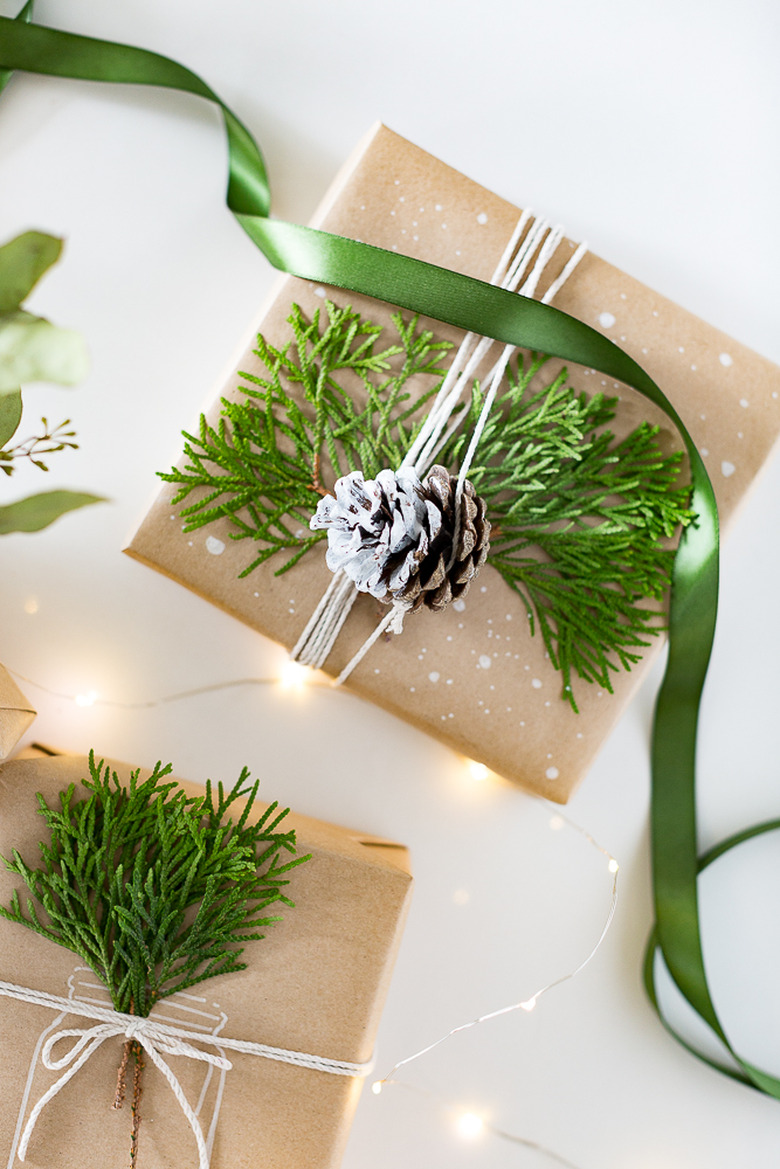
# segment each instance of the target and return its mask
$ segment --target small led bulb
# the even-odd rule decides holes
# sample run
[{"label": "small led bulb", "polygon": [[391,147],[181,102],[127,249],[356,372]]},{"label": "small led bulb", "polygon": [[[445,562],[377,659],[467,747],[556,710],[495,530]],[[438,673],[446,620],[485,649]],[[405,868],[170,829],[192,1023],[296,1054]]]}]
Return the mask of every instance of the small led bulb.
[{"label": "small led bulb", "polygon": [[484,781],[487,777],[489,773],[488,769],[483,763],[471,760],[468,765],[470,774],[472,779],[478,782]]},{"label": "small led bulb", "polygon": [[476,1113],[470,1112],[464,1112],[457,1118],[456,1127],[459,1136],[465,1139],[474,1139],[480,1136],[484,1129],[484,1122]]},{"label": "small led bulb", "polygon": [[282,688],[287,690],[294,689],[301,689],[305,686],[309,679],[311,672],[310,668],[302,665],[295,661],[287,660],[283,666],[280,677],[280,681]]}]

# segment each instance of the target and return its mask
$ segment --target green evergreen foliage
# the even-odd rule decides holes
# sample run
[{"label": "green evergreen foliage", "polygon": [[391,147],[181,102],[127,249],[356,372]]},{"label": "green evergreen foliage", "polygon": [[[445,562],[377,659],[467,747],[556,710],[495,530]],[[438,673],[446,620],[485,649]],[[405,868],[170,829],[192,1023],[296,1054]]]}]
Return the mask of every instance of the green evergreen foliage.
[{"label": "green evergreen foliage", "polygon": [[[157,764],[149,778],[139,783],[139,771],[132,773],[128,787],[90,753],[88,778],[81,782],[90,795],[79,800],[74,783],[60,794],[60,809],[50,809],[39,794],[39,811],[50,833],[50,842],[40,844],[42,867],[31,869],[15,849],[5,867],[23,879],[29,891],[24,907],[15,889],[9,909],[0,905],[0,914],[75,952],[106,985],[116,1010],[147,1016],[155,1002],[209,978],[244,968],[241,943],[262,938],[262,931],[280,918],[265,914],[271,904],[294,905],[284,893],[289,871],[308,857],[284,858],[295,851],[295,832],[278,829],[287,812],[273,803],[255,823],[248,823],[259,782],[247,783],[247,768],[228,792],[220,782],[215,793],[210,781],[203,796],[191,798],[173,781],[164,782],[172,767]],[[242,796],[247,802],[235,822],[227,813]]]},{"label": "green evergreen foliage", "polygon": [[[280,572],[288,569],[327,534],[308,530],[309,519],[335,479],[357,468],[372,478],[383,466],[398,467],[424,420],[427,404],[445,371],[436,363],[451,346],[434,340],[430,331],[418,331],[416,318],[406,325],[399,313],[393,316],[399,342],[378,351],[377,344],[382,328],[367,322],[349,307],[340,309],[328,303],[328,322],[321,321],[319,309],[309,324],[295,305],[289,319],[294,341],[278,350],[260,335],[256,352],[268,370],[265,378],[243,373],[245,402],[224,401],[218,429],[211,428],[202,416],[198,437],[185,433],[187,466],[159,475],[165,481],[181,484],[173,503],[182,503],[196,487],[207,491],[181,510],[189,532],[223,516],[229,517],[235,528],[233,538],[258,540],[262,550],[240,575],[246,575],[278,551],[291,552]],[[407,383],[420,374],[438,379],[418,398],[412,401]]]},{"label": "green evergreen foliage", "polygon": [[[492,529],[488,561],[523,599],[532,632],[539,628],[552,663],[562,674],[563,696],[577,710],[571,683],[573,675],[611,690],[611,673],[634,664],[650,638],[664,628],[662,600],[669,583],[673,553],[665,542],[692,520],[686,487],[678,485],[682,453],[664,454],[658,443],[659,429],[644,423],[619,442],[610,431],[618,399],[580,394],[569,385],[566,369],[540,390],[531,386],[548,358],[533,353],[517,356],[480,439],[468,477],[487,502]],[[336,478],[356,468],[372,479],[383,466],[396,470],[414,440],[445,371],[437,365],[448,346],[394,314],[399,343],[377,351],[381,330],[351,310],[327,304],[328,322],[317,311],[308,325],[297,305],[289,319],[293,335],[285,349],[275,349],[260,335],[256,352],[268,371],[264,378],[242,374],[244,402],[223,401],[218,430],[201,418],[199,436],[185,434],[185,465],[159,477],[178,486],[175,506],[198,494],[181,512],[188,532],[225,516],[231,520],[234,539],[255,539],[261,549],[242,577],[282,549],[289,554],[277,573],[285,572],[326,534],[308,530],[309,519]],[[436,461],[457,472],[485,398],[475,383],[462,426],[436,454]],[[413,400],[408,379],[421,373],[438,379]]]},{"label": "green evergreen foliage", "polygon": [[[618,443],[608,427],[615,417],[618,399],[578,394],[568,385],[565,368],[549,385],[534,393],[530,385],[548,358],[519,354],[515,370],[509,369],[507,390],[497,399],[479,442],[468,474],[478,494],[485,498],[492,527],[488,560],[523,599],[532,631],[538,626],[553,665],[562,672],[563,695],[576,710],[571,674],[611,690],[611,673],[636,663],[649,638],[664,628],[661,602],[668,587],[674,550],[662,541],[692,521],[687,487],[677,485],[682,459],[680,451],[665,456],[658,445],[659,428],[643,423]],[[468,419],[437,457],[448,467],[460,464],[484,400],[478,384],[473,390]]]}]

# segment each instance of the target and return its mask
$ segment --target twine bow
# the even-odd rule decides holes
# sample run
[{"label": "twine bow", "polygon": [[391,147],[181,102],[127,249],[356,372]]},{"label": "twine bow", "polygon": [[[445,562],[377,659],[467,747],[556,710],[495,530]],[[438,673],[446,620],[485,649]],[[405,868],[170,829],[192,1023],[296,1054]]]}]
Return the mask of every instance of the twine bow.
[{"label": "twine bow", "polygon": [[[92,1003],[67,998],[6,982],[0,982],[0,995],[57,1011],[96,1020],[97,1026],[61,1029],[49,1036],[41,1051],[42,1064],[50,1071],[66,1070],[35,1104],[27,1121],[18,1146],[18,1157],[23,1162],[36,1124],[43,1110],[107,1039],[119,1037],[138,1042],[168,1082],[192,1130],[198,1148],[199,1169],[209,1169],[209,1154],[199,1119],[187,1100],[180,1081],[163,1056],[181,1056],[207,1063],[218,1069],[230,1070],[233,1065],[220,1051],[227,1049],[338,1075],[365,1076],[371,1071],[372,1063],[352,1063],[252,1042],[196,1032],[154,1020],[126,1014]],[[75,1040],[63,1056],[54,1059],[53,1048],[68,1037]],[[206,1051],[192,1042],[217,1047],[217,1052]]]}]

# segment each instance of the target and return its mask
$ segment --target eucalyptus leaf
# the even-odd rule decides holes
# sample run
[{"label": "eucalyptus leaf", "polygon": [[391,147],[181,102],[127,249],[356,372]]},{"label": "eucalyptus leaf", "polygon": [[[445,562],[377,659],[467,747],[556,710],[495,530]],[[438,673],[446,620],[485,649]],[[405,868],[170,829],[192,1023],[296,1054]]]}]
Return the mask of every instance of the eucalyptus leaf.
[{"label": "eucalyptus leaf", "polygon": [[74,331],[55,326],[46,320],[20,311],[0,315],[0,395],[14,392],[21,383],[33,381],[49,381],[67,385],[77,384],[88,372],[88,355],[86,345],[82,337]]},{"label": "eucalyptus leaf", "polygon": [[91,494],[66,490],[55,490],[29,496],[9,505],[0,508],[0,535],[16,532],[36,532],[48,526],[65,513],[72,511],[91,504],[104,501],[104,497]]},{"label": "eucalyptus leaf", "polygon": [[17,388],[0,395],[0,448],[4,447],[15,434],[22,416],[22,403],[21,390]]},{"label": "eucalyptus leaf", "polygon": [[59,258],[62,248],[62,240],[37,231],[28,231],[16,237],[0,248],[0,312],[7,312],[17,309],[42,276]]}]

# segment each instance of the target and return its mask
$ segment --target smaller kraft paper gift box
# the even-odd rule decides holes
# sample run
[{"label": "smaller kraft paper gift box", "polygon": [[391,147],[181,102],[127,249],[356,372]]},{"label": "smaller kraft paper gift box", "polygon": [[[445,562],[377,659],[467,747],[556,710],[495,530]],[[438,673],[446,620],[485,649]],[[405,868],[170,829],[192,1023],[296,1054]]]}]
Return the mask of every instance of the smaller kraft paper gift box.
[{"label": "smaller kraft paper gift box", "polygon": [[[295,828],[297,855],[311,858],[290,870],[285,892],[294,902],[260,940],[244,942],[245,969],[211,977],[156,1003],[148,1018],[196,1036],[192,1044],[224,1058],[220,1067],[162,1049],[202,1132],[212,1169],[253,1169],[262,1164],[291,1169],[330,1169],[339,1165],[363,1080],[359,1074],[337,1074],[220,1046],[220,1041],[239,1040],[359,1066],[370,1062],[380,1014],[399,942],[411,889],[407,851],[399,845],[291,813],[283,821],[284,830]],[[76,1031],[101,1025],[79,1013],[83,1005],[111,1008],[105,988],[75,953],[12,921],[0,917],[0,984],[28,988],[66,1000],[59,1010],[0,994],[3,1105],[0,1111],[0,1165],[19,1165],[19,1144],[33,1109],[63,1072],[46,1068],[41,1058],[48,1038],[62,1030],[71,1033],[53,1046],[49,1062],[78,1057]],[[112,1109],[125,1036],[114,1034],[101,1044],[39,1113],[23,1162],[35,1169],[127,1168],[131,1126],[130,1083],[124,1108]],[[35,794],[40,792],[50,808],[58,808],[61,790],[88,777],[88,759],[42,753],[0,765],[0,854],[9,859],[15,848],[30,867],[41,864],[39,842],[48,836]],[[201,1164],[193,1128],[170,1084],[146,1054],[137,1155],[138,1169]],[[26,898],[22,880],[0,868],[0,903],[8,907],[14,887]],[[111,762],[122,784],[128,784],[131,768]],[[182,782],[187,795],[203,795],[203,788]],[[252,818],[265,809],[253,807]]]},{"label": "smaller kraft paper gift box", "polygon": [[[562,697],[562,677],[553,667],[538,628],[532,636],[526,603],[488,560],[465,595],[440,612],[420,611],[407,616],[401,634],[378,640],[349,675],[344,685],[519,784],[560,803],[567,801],[648,670],[663,638],[651,637],[647,648],[630,647],[639,660],[630,668],[607,673],[607,685],[571,678],[579,714]],[[555,293],[554,305],[613,339],[656,381],[687,425],[713,480],[722,521],[727,522],[774,447],[780,428],[780,369],[589,252]],[[349,159],[311,225],[490,281],[522,213],[515,207],[380,125]],[[175,579],[284,646],[294,648],[332,578],[320,543],[280,576],[286,553],[275,554],[247,572],[261,549],[247,534],[252,524],[246,508],[196,527],[181,513],[196,501],[212,498],[204,487],[177,501],[178,486],[167,482],[127,548],[129,554]],[[305,322],[326,311],[325,298],[386,327],[381,346],[397,341],[391,321],[392,306],[288,276],[280,284],[219,390],[206,422],[218,434],[226,404],[246,403],[275,360],[272,352],[258,353],[257,333],[279,351],[292,346],[291,305],[299,305]],[[644,421],[660,427],[659,446],[667,453],[684,445],[664,414],[639,394],[591,369],[569,365],[568,382],[578,394],[617,396],[617,414],[610,427],[619,442]],[[381,605],[371,596],[360,594],[322,668],[335,679],[375,630]],[[548,255],[533,295],[541,299],[556,287],[577,251],[573,242],[561,237]],[[463,336],[446,324],[425,320],[418,325],[457,347]],[[413,400],[431,389],[430,376],[404,386]],[[561,366],[552,361],[542,369],[545,385]],[[308,535],[298,511],[289,524]],[[193,419],[181,420],[190,435],[199,433]],[[476,373],[483,375],[497,358],[490,355]],[[345,391],[357,402],[360,386]],[[192,462],[186,457],[178,463],[179,473]]]}]

